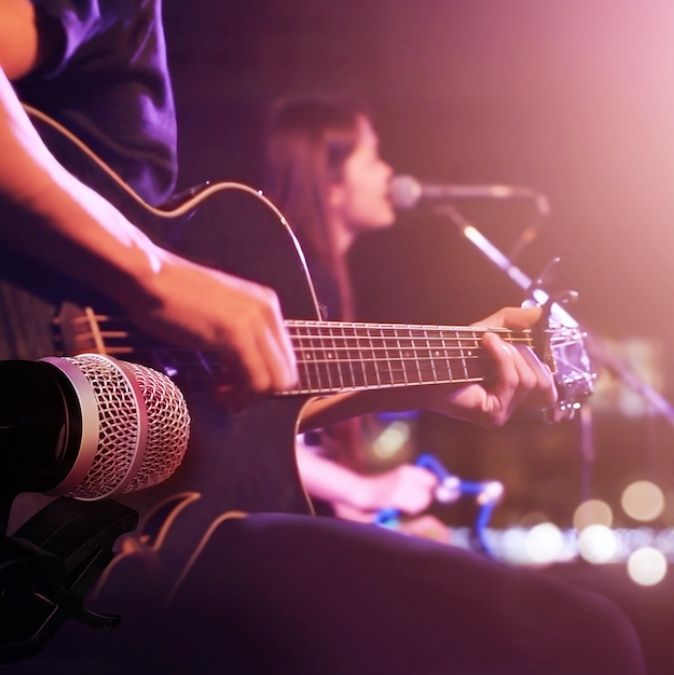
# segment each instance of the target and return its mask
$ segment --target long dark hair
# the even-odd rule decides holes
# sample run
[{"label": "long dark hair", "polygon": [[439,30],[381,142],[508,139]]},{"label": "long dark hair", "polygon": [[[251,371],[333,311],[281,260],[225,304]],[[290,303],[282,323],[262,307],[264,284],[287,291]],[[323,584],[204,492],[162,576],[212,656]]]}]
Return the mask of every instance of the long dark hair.
[{"label": "long dark hair", "polygon": [[264,193],[280,208],[288,220],[309,260],[327,270],[337,284],[343,318],[353,318],[350,286],[344,258],[338,251],[331,226],[328,198],[330,186],[341,179],[344,163],[357,146],[359,133],[359,118],[369,116],[365,106],[355,100],[339,97],[319,98],[284,99],[275,104],[266,130],[265,163],[263,186]]}]

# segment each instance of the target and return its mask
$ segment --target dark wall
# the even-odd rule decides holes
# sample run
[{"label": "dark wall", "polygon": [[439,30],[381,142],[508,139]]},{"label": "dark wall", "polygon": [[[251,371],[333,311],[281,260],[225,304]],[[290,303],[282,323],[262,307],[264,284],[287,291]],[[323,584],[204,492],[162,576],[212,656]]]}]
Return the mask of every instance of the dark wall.
[{"label": "dark wall", "polygon": [[[531,273],[552,253],[563,257],[563,280],[582,290],[582,312],[611,336],[642,333],[671,337],[674,324],[667,311],[673,285],[669,271],[674,203],[670,182],[674,175],[674,7],[668,2],[581,1],[389,0],[206,0],[188,5],[180,0],[165,0],[165,13],[180,116],[183,185],[205,176],[229,176],[255,181],[256,145],[266,105],[276,95],[334,89],[355,91],[372,101],[385,153],[398,169],[429,179],[463,182],[508,182],[535,186],[549,195],[554,211],[527,260]],[[504,204],[480,214],[484,229],[506,247],[530,215],[521,204]],[[432,267],[441,266],[437,243],[432,246]]]}]

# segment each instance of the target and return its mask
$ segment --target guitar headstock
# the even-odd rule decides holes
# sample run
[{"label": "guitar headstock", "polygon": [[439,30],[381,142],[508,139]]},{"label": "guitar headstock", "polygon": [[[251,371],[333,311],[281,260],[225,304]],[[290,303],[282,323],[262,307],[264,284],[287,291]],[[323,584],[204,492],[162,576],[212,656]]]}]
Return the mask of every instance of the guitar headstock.
[{"label": "guitar headstock", "polygon": [[542,306],[544,314],[541,320],[534,330],[538,351],[545,363],[550,367],[557,387],[558,399],[556,406],[548,412],[549,421],[558,421],[571,418],[593,392],[596,377],[587,348],[587,334],[571,316],[562,305],[575,297],[574,294],[568,293],[560,296],[549,297]]}]

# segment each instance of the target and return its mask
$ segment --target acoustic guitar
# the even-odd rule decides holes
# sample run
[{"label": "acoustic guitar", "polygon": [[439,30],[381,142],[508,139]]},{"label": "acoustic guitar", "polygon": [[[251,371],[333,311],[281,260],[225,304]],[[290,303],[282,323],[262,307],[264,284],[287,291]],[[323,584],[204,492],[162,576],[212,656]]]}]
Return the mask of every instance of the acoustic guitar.
[{"label": "acoustic guitar", "polygon": [[[192,260],[268,286],[277,291],[297,357],[300,380],[294,390],[253,402],[241,410],[226,410],[210,403],[208,393],[213,383],[224,384],[236,374],[214,354],[162,345],[137,332],[109,302],[13,253],[4,252],[0,274],[0,358],[36,358],[56,354],[102,353],[153,367],[177,379],[186,394],[192,418],[191,448],[179,470],[167,482],[124,499],[147,516],[146,540],[157,546],[166,540],[180,513],[191,514],[175,545],[190,547],[207,525],[226,513],[261,511],[311,513],[311,509],[299,478],[293,454],[298,417],[308,398],[342,392],[437,384],[458,384],[481,381],[491,376],[491,362],[481,346],[482,327],[358,323],[323,321],[301,249],[282,213],[259,192],[245,185],[227,182],[203,185],[162,208],[149,207],[123,180],[72,134],[35,110],[28,110],[48,145],[66,165],[159,243]],[[508,342],[532,346],[550,367],[556,379],[562,412],[573,411],[591,392],[594,378],[580,328],[573,322],[564,322],[548,311],[549,321],[532,331],[493,330]]]}]

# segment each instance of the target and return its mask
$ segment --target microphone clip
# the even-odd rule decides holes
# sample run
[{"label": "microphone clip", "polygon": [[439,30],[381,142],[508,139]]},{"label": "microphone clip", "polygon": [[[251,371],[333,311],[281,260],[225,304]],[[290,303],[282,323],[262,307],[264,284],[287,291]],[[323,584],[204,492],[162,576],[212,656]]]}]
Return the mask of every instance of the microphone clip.
[{"label": "microphone clip", "polygon": [[99,614],[86,608],[83,601],[114,556],[113,547],[119,536],[136,528],[138,521],[138,512],[114,501],[83,502],[64,497],[56,500],[40,511],[15,532],[13,536],[0,539],[0,664],[30,658],[39,652],[67,620],[75,620],[98,629],[112,629],[120,623],[120,617]]}]

